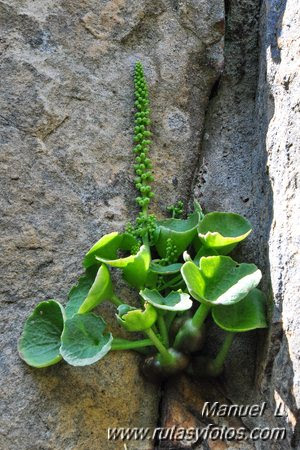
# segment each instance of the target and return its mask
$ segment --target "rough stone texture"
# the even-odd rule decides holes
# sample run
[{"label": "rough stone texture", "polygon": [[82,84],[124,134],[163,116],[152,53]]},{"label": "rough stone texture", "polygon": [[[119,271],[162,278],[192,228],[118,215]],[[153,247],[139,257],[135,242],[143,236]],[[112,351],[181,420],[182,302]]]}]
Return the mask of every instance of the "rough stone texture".
[{"label": "rough stone texture", "polygon": [[[156,210],[161,213],[164,205],[179,197],[189,197],[209,95],[223,67],[224,14],[222,2],[216,1],[119,0],[55,1],[14,0],[1,2],[1,84],[0,91],[1,157],[1,309],[1,381],[0,448],[5,450],[26,449],[74,449],[123,448],[123,444],[106,442],[106,427],[111,426],[154,426],[157,420],[159,390],[145,382],[138,372],[139,357],[131,353],[112,354],[91,368],[74,368],[61,364],[45,370],[32,370],[18,359],[16,345],[25,318],[37,301],[53,298],[65,301],[67,293],[79,274],[83,253],[104,233],[120,229],[135,212],[130,153],[132,142],[131,122],[133,97],[132,80],[133,63],[139,58],[144,64],[150,86],[153,114],[153,159],[157,175],[156,190]],[[109,306],[101,309],[105,317],[113,317],[113,309]],[[139,442],[137,448],[149,448],[150,442]]]},{"label": "rough stone texture", "polygon": [[299,230],[300,210],[299,193],[300,141],[299,125],[300,121],[300,10],[298,2],[267,0],[262,13],[263,36],[261,54],[261,68],[259,86],[258,108],[261,113],[262,133],[265,137],[265,145],[269,175],[271,183],[273,202],[273,217],[269,240],[269,254],[271,281],[274,299],[274,307],[269,339],[269,358],[266,372],[263,381],[274,406],[281,404],[284,416],[280,421],[289,431],[289,445],[294,448],[299,448],[300,444],[300,352],[299,253],[300,235]]},{"label": "rough stone texture", "polygon": [[[224,395],[224,387],[219,381],[201,380],[196,381],[191,379],[185,375],[181,375],[178,379],[168,382],[167,391],[167,395],[170,401],[163,403],[162,413],[165,418],[164,426],[170,428],[175,426],[177,430],[177,434],[171,442],[161,440],[159,449],[177,449],[194,448],[198,450],[203,450],[208,448],[212,450],[224,450],[229,448],[238,450],[249,450],[253,448],[253,443],[244,441],[240,442],[234,439],[228,440],[220,438],[216,439],[216,433],[214,439],[208,439],[204,442],[195,435],[181,439],[179,431],[181,427],[188,429],[194,429],[203,430],[207,427],[220,427],[235,429],[245,427],[241,419],[237,417],[208,417],[202,412],[206,402],[220,402],[220,404],[228,404],[228,400]],[[247,428],[244,435],[248,436]]]},{"label": "rough stone texture", "polygon": [[[240,213],[249,219],[253,226],[253,234],[232,254],[237,260],[257,263],[265,274],[267,270],[267,238],[270,221],[269,214],[269,199],[264,193],[268,188],[268,179],[265,173],[265,155],[257,151],[258,138],[256,108],[256,96],[259,58],[258,43],[260,0],[243,1],[231,0],[226,3],[225,54],[224,71],[214,89],[206,115],[204,135],[200,147],[200,159],[194,182],[194,196],[200,201],[205,211],[230,211]],[[226,402],[253,403],[256,397],[254,384],[257,347],[257,332],[243,333],[235,339],[226,365],[221,388]],[[223,334],[212,324],[207,342],[210,352],[216,352],[223,340]],[[169,412],[168,399],[172,402],[173,392],[167,384],[164,395],[164,410]],[[206,401],[213,401],[221,395],[216,385],[214,393],[212,384],[206,396]],[[182,379],[179,379],[177,388],[180,393],[183,389]],[[192,414],[199,418],[201,408],[197,408]],[[213,448],[211,443],[205,442],[204,447]],[[200,390],[199,404],[203,398]],[[169,421],[167,413],[164,421]],[[243,442],[241,449],[247,443]],[[253,442],[250,448],[255,448]]]},{"label": "rough stone texture", "polygon": [[[178,419],[189,426],[204,426],[200,408],[204,398],[209,402],[218,401],[227,403],[250,404],[267,401],[266,413],[260,418],[243,418],[244,425],[249,429],[256,427],[286,427],[287,435],[283,441],[249,442],[250,448],[281,449],[300,448],[300,407],[299,304],[299,194],[297,197],[299,166],[299,102],[300,98],[299,61],[299,23],[300,17],[299,4],[293,2],[265,0],[260,10],[260,2],[255,0],[244,2],[230,0],[226,2],[227,14],[225,37],[225,69],[207,111],[203,140],[200,149],[199,173],[195,178],[194,193],[206,210],[226,210],[241,213],[249,219],[253,226],[253,234],[235,253],[236,259],[256,262],[264,273],[262,289],[269,294],[269,311],[270,327],[267,332],[247,333],[238,337],[234,343],[220,384],[211,384],[209,389],[204,382],[192,389],[192,395],[184,395],[181,403],[180,396],[193,381],[180,378],[175,384],[166,384],[163,399],[163,423],[167,424]],[[177,445],[188,448],[215,448],[213,442],[181,443],[164,443],[160,448],[173,448]],[[221,342],[220,334],[215,327],[210,334],[211,351],[215,351]],[[282,417],[274,417],[274,410],[281,404]],[[231,443],[223,442],[216,448],[226,448]],[[271,306],[273,297],[275,304],[274,311]],[[240,448],[247,448],[244,441]]]}]

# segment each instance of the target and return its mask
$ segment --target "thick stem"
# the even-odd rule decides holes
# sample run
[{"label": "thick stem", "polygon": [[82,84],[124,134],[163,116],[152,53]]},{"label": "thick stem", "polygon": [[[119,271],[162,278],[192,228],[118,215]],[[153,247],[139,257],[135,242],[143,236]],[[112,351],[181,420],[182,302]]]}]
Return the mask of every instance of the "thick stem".
[{"label": "thick stem", "polygon": [[161,355],[165,362],[167,362],[173,360],[172,356],[163,344],[155,334],[151,328],[148,329],[144,331],[151,340]]},{"label": "thick stem", "polygon": [[204,322],[211,308],[205,304],[200,304],[194,315],[191,319],[186,320],[177,333],[174,341],[174,345],[175,349],[187,352],[193,352],[199,350],[203,345],[205,337],[205,333]]},{"label": "thick stem", "polygon": [[128,341],[130,340],[116,338],[115,340],[114,338],[112,345],[111,350],[127,350],[141,348],[154,345],[150,339],[146,339],[135,341]]},{"label": "thick stem", "polygon": [[200,329],[206,318],[211,308],[211,307],[207,305],[202,303],[198,308],[195,313],[192,319],[192,325],[197,328]]},{"label": "thick stem", "polygon": [[222,368],[227,355],[233,341],[233,339],[236,333],[232,332],[227,332],[225,339],[218,353],[213,362],[214,369],[217,371],[221,370]]},{"label": "thick stem", "polygon": [[165,346],[168,347],[169,345],[168,331],[163,315],[159,314],[158,315],[158,320],[157,318],[160,333],[162,338],[162,340]]},{"label": "thick stem", "polygon": [[117,297],[114,293],[110,299],[110,302],[114,304],[117,307],[125,303],[126,302],[122,301],[119,297]]}]

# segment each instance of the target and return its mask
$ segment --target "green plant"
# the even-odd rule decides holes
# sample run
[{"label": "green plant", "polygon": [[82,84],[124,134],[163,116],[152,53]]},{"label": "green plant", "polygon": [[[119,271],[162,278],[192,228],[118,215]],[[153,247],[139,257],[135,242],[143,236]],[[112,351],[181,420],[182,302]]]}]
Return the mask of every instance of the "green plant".
[{"label": "green plant", "polygon": [[[238,214],[221,212],[204,213],[198,203],[194,202],[194,211],[185,219],[181,218],[183,211],[183,202],[179,201],[167,209],[173,217],[159,220],[147,210],[153,194],[151,187],[153,179],[149,149],[151,142],[149,101],[147,84],[141,63],[136,63],[134,79],[136,106],[134,134],[135,186],[139,193],[136,201],[141,209],[134,224],[127,224],[124,233],[113,232],[102,237],[86,254],[83,261],[84,273],[69,293],[66,307],[54,300],[44,301],[38,304],[26,322],[18,346],[20,356],[27,364],[38,368],[52,365],[63,359],[73,366],[81,366],[97,362],[110,351],[135,350],[147,356],[142,367],[145,374],[151,378],[159,378],[171,375],[185,369],[190,373],[208,376],[217,376],[222,372],[224,361],[235,333],[266,327],[264,294],[256,288],[261,278],[261,271],[253,264],[237,263],[227,255],[237,244],[245,239],[251,231],[250,223]],[[224,343],[214,360],[198,354],[205,342],[205,320],[210,314],[215,324],[227,333]],[[111,302],[116,308],[116,321],[128,332],[140,333],[135,340],[113,337],[102,318],[90,311],[106,301]],[[141,307],[137,308],[116,295],[111,279],[110,271],[113,267],[119,269],[127,283],[138,290]]]}]

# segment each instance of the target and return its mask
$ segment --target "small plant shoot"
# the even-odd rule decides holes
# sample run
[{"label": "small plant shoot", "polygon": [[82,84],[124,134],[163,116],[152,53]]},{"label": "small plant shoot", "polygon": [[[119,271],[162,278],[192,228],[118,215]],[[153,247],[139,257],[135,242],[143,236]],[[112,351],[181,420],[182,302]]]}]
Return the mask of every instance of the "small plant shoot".
[{"label": "small plant shoot", "polygon": [[[261,279],[261,271],[253,264],[236,262],[228,254],[251,233],[251,225],[246,219],[232,212],[204,212],[195,200],[193,210],[187,217],[183,217],[184,205],[181,199],[166,209],[171,217],[159,220],[149,211],[152,197],[153,167],[149,155],[151,144],[151,124],[148,87],[142,64],[137,61],[134,71],[135,112],[133,137],[134,183],[137,193],[136,202],[140,210],[134,223],[127,224],[122,233],[113,231],[101,237],[83,257],[84,271],[76,284],[71,288],[65,307],[53,299],[40,302],[26,321],[18,345],[19,356],[30,366],[40,368],[50,366],[63,360],[72,366],[82,366],[96,363],[111,351],[138,351],[143,359],[141,369],[145,376],[153,382],[184,371],[194,376],[218,376],[223,372],[224,362],[234,337],[238,333],[267,327],[265,295],[257,288]],[[212,322],[224,332],[224,341],[217,355],[208,356],[204,350],[207,325]],[[101,304],[109,301],[115,309],[115,321],[127,332],[127,339],[110,333],[110,327],[94,309],[101,312]],[[111,271],[119,271],[127,284],[136,289],[136,298],[120,298],[111,278]]]}]

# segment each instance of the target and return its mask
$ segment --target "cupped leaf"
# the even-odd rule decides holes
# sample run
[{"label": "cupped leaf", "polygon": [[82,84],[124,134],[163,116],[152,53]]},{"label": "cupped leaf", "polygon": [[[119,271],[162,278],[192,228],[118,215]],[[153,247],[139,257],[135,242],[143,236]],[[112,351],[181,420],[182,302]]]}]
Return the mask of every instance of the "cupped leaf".
[{"label": "cupped leaf", "polygon": [[121,325],[128,331],[142,331],[150,328],[155,322],[157,318],[157,313],[154,307],[150,304],[146,302],[144,311],[132,307],[128,305],[120,305],[118,308],[118,314],[116,314],[117,319],[120,325]]},{"label": "cupped leaf", "polygon": [[76,314],[70,319],[66,320],[61,338],[61,343],[60,352],[64,360],[71,365],[76,366],[83,366],[95,363],[106,355],[111,348],[113,338],[111,333],[105,333],[106,324],[102,318],[92,313],[85,314]]},{"label": "cupped leaf", "polygon": [[202,245],[201,246],[196,254],[194,258],[194,263],[198,266],[199,266],[200,260],[204,255],[204,257],[211,256],[216,256],[218,255],[217,251],[212,248],[208,248]]},{"label": "cupped leaf", "polygon": [[131,285],[139,289],[143,287],[147,279],[150,264],[151,260],[151,255],[148,246],[143,245],[135,256],[134,260],[126,266],[123,270],[123,278]]},{"label": "cupped leaf", "polygon": [[100,257],[96,257],[97,260],[109,265],[115,267],[119,268],[123,270],[123,276],[126,281],[133,286],[139,288],[143,287],[147,277],[147,273],[149,269],[151,258],[149,247],[142,245],[139,250],[137,254],[128,256],[127,257],[111,260],[105,259]]},{"label": "cupped leaf", "polygon": [[152,263],[150,266],[150,271],[151,271],[160,275],[170,275],[174,274],[179,273],[182,266],[182,264],[180,263],[176,263],[165,266],[163,266],[157,263]]},{"label": "cupped leaf", "polygon": [[92,247],[85,256],[83,263],[84,267],[89,267],[97,263],[99,264],[97,257],[100,258],[111,260],[117,259],[117,250],[130,250],[132,246],[136,244],[135,238],[127,233],[121,234],[117,232],[113,232],[105,235],[96,243]]},{"label": "cupped leaf", "polygon": [[185,311],[191,308],[193,303],[189,295],[184,293],[181,291],[171,291],[165,298],[156,290],[151,290],[146,288],[139,293],[145,301],[150,303],[154,306],[159,309],[170,311]]},{"label": "cupped leaf", "polygon": [[181,219],[169,219],[163,220],[158,222],[157,240],[155,245],[160,257],[166,257],[167,242],[169,238],[176,245],[176,249],[174,257],[179,257],[189,245],[192,241],[194,237],[197,233],[197,227],[199,223],[199,214],[196,210],[187,220]]},{"label": "cupped leaf", "polygon": [[153,272],[149,270],[148,269],[147,275],[144,286],[149,288],[151,289],[156,287],[159,274]]},{"label": "cupped leaf", "polygon": [[244,218],[238,214],[222,212],[213,212],[207,214],[200,223],[198,229],[198,235],[203,244],[207,247],[212,248],[225,255],[232,251],[235,246],[249,235],[252,230],[251,224]]},{"label": "cupped leaf", "polygon": [[49,300],[41,302],[37,305],[33,312],[28,318],[25,323],[24,329],[18,343],[18,350],[20,356],[28,365],[39,368],[50,366],[57,363],[62,359],[59,351],[64,324],[64,309],[56,300]]},{"label": "cupped leaf", "polygon": [[110,300],[113,294],[113,289],[109,270],[105,264],[102,264],[99,269],[93,284],[88,292],[87,296],[84,300],[78,311],[78,313],[82,314],[90,311],[105,300]]},{"label": "cupped leaf", "polygon": [[218,326],[227,331],[236,332],[243,332],[259,328],[263,328],[267,327],[266,316],[266,300],[264,294],[258,289],[254,289],[249,292],[247,296],[237,303],[229,306],[219,305],[214,307],[212,311],[212,315],[215,322]]},{"label": "cupped leaf", "polygon": [[76,285],[72,287],[70,291],[68,297],[68,301],[65,310],[67,319],[71,318],[73,315],[77,313],[80,307],[86,298],[95,280],[96,274],[97,273],[93,268],[89,268],[84,275],[80,277]]},{"label": "cupped leaf", "polygon": [[245,263],[239,264],[227,256],[211,256],[200,258],[200,269],[192,262],[186,262],[181,269],[182,276],[191,295],[197,300],[212,306],[220,304],[226,305],[230,305],[240,301],[253,289],[257,286],[261,279],[261,271],[253,264],[247,264]]},{"label": "cupped leaf", "polygon": [[100,238],[100,240],[95,243],[87,253],[84,258],[83,263],[84,267],[89,267],[97,262],[96,257],[97,256],[108,259],[113,259],[116,257],[117,251],[121,243],[122,239],[122,235],[116,231],[111,233],[107,234]]}]

